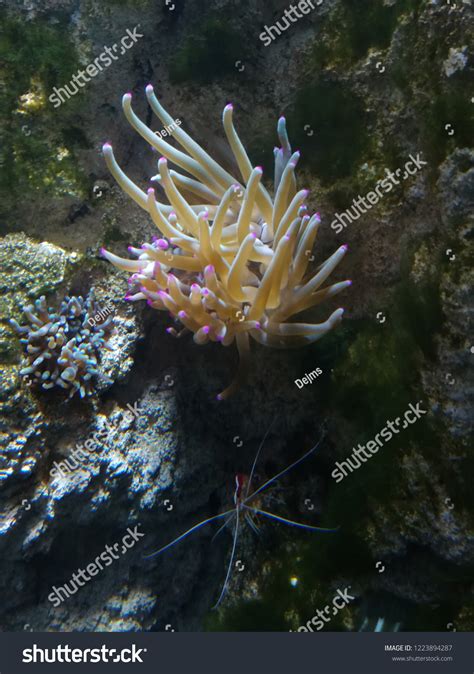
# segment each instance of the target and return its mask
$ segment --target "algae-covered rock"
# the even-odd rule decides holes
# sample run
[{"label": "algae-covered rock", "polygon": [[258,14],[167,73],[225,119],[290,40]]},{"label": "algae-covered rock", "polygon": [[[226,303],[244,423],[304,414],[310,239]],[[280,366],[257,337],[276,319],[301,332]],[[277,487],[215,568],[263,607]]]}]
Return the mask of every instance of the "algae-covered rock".
[{"label": "algae-covered rock", "polygon": [[21,319],[21,305],[31,303],[42,294],[49,295],[64,283],[66,276],[70,274],[77,258],[77,254],[68,252],[48,242],[37,243],[23,234],[11,234],[0,240],[0,263],[2,270],[2,279],[0,283],[0,357],[2,361],[11,360],[18,348],[14,331],[6,324],[10,318]]}]

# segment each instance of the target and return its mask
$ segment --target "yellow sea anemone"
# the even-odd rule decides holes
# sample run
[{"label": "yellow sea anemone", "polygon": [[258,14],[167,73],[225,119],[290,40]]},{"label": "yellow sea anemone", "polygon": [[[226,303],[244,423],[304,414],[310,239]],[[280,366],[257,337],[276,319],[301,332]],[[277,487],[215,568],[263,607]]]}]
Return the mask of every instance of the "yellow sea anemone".
[{"label": "yellow sea anemone", "polygon": [[[150,106],[182,149],[178,149],[158,136],[136,116],[132,108],[130,92],[123,96],[123,107],[126,117],[135,130],[162,155],[158,163],[159,174],[153,178],[162,186],[169,204],[157,202],[153,187],[146,193],[128,178],[116,162],[111,144],[105,143],[103,150],[108,167],[122,189],[148,213],[161,235],[140,248],[128,247],[137,260],[126,260],[102,249],[102,254],[118,268],[132,273],[127,300],[146,300],[153,308],[170,312],[183,326],[183,330],[167,329],[175,337],[191,330],[198,345],[213,341],[227,346],[235,342],[244,365],[248,359],[250,337],[264,345],[278,348],[297,347],[314,342],[335,326],[342,317],[343,309],[335,310],[323,324],[287,322],[291,317],[332,297],[350,285],[351,280],[321,287],[346,253],[347,247],[342,246],[312,273],[307,273],[311,252],[320,224],[319,213],[309,216],[306,211],[307,190],[296,191],[295,169],[300,155],[291,151],[283,116],[277,124],[281,148],[275,148],[275,192],[273,200],[263,184],[261,167],[253,167],[233,124],[233,105],[225,106],[222,124],[242,177],[239,181],[226,171],[180,127],[159,103],[150,84],[146,93]],[[241,366],[234,382],[217,397],[222,400],[233,393],[243,376],[245,368]],[[185,174],[169,169],[168,160],[183,170]]]}]

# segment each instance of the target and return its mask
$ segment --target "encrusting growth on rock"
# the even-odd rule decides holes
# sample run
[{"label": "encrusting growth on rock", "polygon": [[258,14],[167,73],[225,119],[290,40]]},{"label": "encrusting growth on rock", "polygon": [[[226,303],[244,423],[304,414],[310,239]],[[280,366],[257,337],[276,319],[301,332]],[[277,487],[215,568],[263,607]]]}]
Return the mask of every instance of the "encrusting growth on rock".
[{"label": "encrusting growth on rock", "polygon": [[[321,222],[319,214],[307,215],[307,190],[297,191],[295,173],[300,154],[291,150],[283,117],[277,122],[281,148],[275,148],[275,191],[273,200],[262,182],[262,167],[253,167],[233,124],[233,105],[225,106],[222,124],[242,177],[238,180],[226,171],[178,125],[171,133],[182,149],[177,148],[157,136],[133,111],[129,92],[122,98],[125,116],[135,130],[162,155],[158,163],[158,175],[153,178],[163,189],[169,204],[159,202],[152,187],[145,193],[129,179],[116,162],[111,144],[105,143],[103,150],[108,167],[119,185],[142,208],[147,211],[161,234],[151,242],[128,250],[138,259],[128,260],[102,249],[102,255],[120,269],[130,272],[128,301],[146,300],[153,308],[170,312],[183,326],[183,330],[167,329],[175,337],[190,331],[196,343],[219,342],[226,346],[236,342],[243,366],[247,362],[251,338],[264,345],[278,348],[299,347],[319,339],[340,321],[344,309],[336,310],[321,324],[287,322],[295,315],[333,297],[350,285],[352,281],[344,281],[323,287],[326,280],[344,256],[347,248],[344,244],[312,273],[307,273],[310,255]],[[149,104],[164,125],[172,125],[173,119],[157,100],[152,85],[147,85],[146,92]],[[223,399],[235,392],[246,368],[240,366],[238,378],[217,397]],[[186,173],[170,170],[168,160]]]}]

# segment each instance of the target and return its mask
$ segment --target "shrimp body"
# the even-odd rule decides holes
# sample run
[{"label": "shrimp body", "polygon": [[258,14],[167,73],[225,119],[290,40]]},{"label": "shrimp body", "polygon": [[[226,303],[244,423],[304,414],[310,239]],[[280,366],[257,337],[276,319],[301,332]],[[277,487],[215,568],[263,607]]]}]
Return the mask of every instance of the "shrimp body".
[{"label": "shrimp body", "polygon": [[301,457],[286,468],[268,480],[251,494],[249,493],[256,464],[261,450],[270,429],[269,428],[257,452],[250,475],[239,473],[235,474],[235,484],[233,497],[234,507],[224,512],[201,521],[186,531],[168,544],[152,554],[146,556],[146,558],[152,558],[162,553],[205,525],[214,521],[225,518],[224,522],[215,534],[212,540],[233,521],[233,542],[231,554],[226,576],[219,598],[213,608],[217,608],[221,602],[227,589],[234,561],[240,524],[243,517],[254,532],[258,534],[258,527],[254,519],[254,515],[259,515],[287,525],[293,526],[307,530],[325,533],[333,533],[339,530],[317,527],[290,520],[262,509],[260,493],[316,451],[319,446],[319,442]]}]

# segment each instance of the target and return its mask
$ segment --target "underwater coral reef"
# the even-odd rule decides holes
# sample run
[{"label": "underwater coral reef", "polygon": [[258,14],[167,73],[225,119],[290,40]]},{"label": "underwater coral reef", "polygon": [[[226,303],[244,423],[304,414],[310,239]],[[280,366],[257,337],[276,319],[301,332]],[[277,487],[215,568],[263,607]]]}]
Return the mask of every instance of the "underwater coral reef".
[{"label": "underwater coral reef", "polygon": [[[0,634],[40,632],[122,632],[124,638],[170,632],[295,632],[346,588],[352,598],[310,637],[314,654],[326,631],[403,640],[411,632],[435,631],[445,640],[474,629],[473,360],[474,125],[472,95],[473,3],[417,0],[327,0],[294,21],[266,47],[259,36],[283,15],[285,3],[220,0],[201,2],[18,0],[0,6],[1,36],[0,259]],[[333,468],[370,446],[391,420],[394,437],[343,480],[332,479]],[[73,577],[99,559],[108,546],[117,556],[82,587]],[[56,608],[47,597],[72,579],[75,591]],[[113,548],[138,526],[143,534],[124,555]],[[78,92],[55,107],[50,98],[73,80]],[[402,416],[411,404],[424,410],[416,424],[403,425]],[[314,457],[273,481],[321,439]],[[140,39],[121,53],[121,38],[138,25]],[[230,664],[252,671],[254,650],[244,664],[236,657]],[[192,532],[165,554],[152,553]],[[272,482],[245,502],[249,482],[257,489]],[[404,172],[409,156],[422,170]],[[217,611],[211,611],[224,583],[225,592]],[[345,222],[344,234],[330,222]],[[325,537],[317,529],[337,529]]]}]

